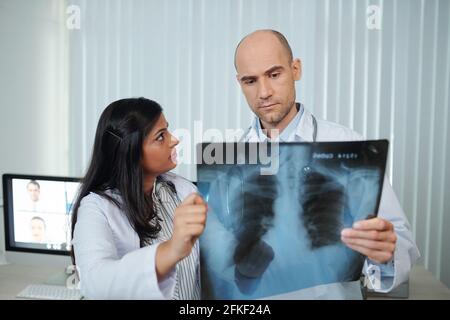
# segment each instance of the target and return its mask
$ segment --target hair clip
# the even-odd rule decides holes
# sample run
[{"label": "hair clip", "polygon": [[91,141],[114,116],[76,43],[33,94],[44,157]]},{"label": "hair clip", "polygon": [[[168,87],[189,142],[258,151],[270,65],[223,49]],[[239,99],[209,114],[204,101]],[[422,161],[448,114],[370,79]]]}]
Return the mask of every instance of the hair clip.
[{"label": "hair clip", "polygon": [[106,132],[112,135],[118,139],[120,140],[118,141],[122,141],[122,138],[113,132],[109,130],[106,130]]}]

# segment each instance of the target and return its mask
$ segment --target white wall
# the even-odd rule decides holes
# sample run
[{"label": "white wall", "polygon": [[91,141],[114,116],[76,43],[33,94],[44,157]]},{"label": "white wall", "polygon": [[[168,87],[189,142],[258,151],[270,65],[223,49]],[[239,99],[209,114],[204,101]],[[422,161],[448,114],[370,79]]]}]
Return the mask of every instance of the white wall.
[{"label": "white wall", "polygon": [[[63,18],[64,2],[56,0],[41,0],[37,1],[21,0],[0,0],[0,158],[0,174],[9,173],[20,173],[54,175],[66,175],[68,171],[68,158],[67,73],[67,43],[66,30]],[[0,250],[4,249],[3,227],[1,231]],[[0,226],[3,226],[3,209]],[[4,197],[2,192],[0,198]]]}]

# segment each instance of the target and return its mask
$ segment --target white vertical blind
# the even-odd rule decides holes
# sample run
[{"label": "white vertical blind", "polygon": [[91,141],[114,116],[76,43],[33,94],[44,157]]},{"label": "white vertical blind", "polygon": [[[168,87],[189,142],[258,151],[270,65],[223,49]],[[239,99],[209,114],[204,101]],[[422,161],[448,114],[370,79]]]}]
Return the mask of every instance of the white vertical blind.
[{"label": "white vertical blind", "polygon": [[[67,1],[80,6],[82,15],[81,30],[70,31],[70,52],[71,174],[82,175],[89,160],[97,120],[104,107],[116,99],[133,96],[145,96],[161,103],[172,129],[183,128],[194,131],[196,121],[201,121],[204,130],[215,127],[223,132],[228,128],[247,128],[252,117],[234,77],[233,59],[235,46],[242,37],[255,29],[272,28],[283,32],[290,42],[296,57],[301,57],[303,64],[303,78],[297,85],[297,99],[318,116],[350,127],[370,138],[386,138],[390,140],[388,172],[396,192],[412,225],[414,235],[422,255],[422,263],[450,286],[450,232],[450,178],[449,89],[450,83],[450,6],[448,0],[250,0],[91,0]],[[366,10],[369,5],[377,5],[382,11],[381,30],[369,30],[366,26]],[[195,166],[181,165],[176,172],[195,179]]]}]

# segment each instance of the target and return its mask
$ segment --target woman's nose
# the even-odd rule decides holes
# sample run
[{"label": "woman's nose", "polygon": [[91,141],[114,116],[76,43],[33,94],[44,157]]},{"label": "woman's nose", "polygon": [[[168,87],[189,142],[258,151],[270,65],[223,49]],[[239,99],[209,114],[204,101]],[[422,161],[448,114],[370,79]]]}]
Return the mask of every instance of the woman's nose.
[{"label": "woman's nose", "polygon": [[175,135],[170,134],[171,139],[170,143],[171,147],[174,147],[179,144],[180,141],[174,136]]}]

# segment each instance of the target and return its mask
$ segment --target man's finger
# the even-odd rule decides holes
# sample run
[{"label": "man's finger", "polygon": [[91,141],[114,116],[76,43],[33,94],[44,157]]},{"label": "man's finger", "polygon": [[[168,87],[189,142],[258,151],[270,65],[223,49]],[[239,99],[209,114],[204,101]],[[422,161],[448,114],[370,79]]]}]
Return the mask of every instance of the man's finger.
[{"label": "man's finger", "polygon": [[341,235],[347,238],[357,238],[373,240],[382,241],[396,242],[396,237],[395,233],[391,230],[386,231],[368,230],[358,230],[350,228],[347,228],[342,230]]},{"label": "man's finger", "polygon": [[394,252],[395,248],[395,244],[390,242],[376,241],[366,239],[352,238],[348,238],[342,237],[342,241],[346,244],[354,245],[367,248],[367,249],[385,251],[390,252]]},{"label": "man's finger", "polygon": [[371,219],[370,219],[358,221],[353,224],[353,228],[359,230],[379,230],[377,231],[393,230],[393,224],[388,221],[384,219],[378,218],[373,218]]},{"label": "man's finger", "polygon": [[384,263],[388,261],[394,256],[390,253],[382,251],[374,250],[367,249],[367,248],[355,245],[346,244],[348,247],[362,254],[372,260],[378,263]]}]

